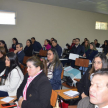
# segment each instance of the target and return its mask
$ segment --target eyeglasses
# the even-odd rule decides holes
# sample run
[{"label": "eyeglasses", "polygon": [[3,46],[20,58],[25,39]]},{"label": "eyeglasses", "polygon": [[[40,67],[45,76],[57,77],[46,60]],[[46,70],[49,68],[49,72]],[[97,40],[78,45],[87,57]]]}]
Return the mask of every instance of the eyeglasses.
[{"label": "eyeglasses", "polygon": [[93,64],[98,64],[99,66],[102,62],[101,61],[95,62],[94,60]]}]

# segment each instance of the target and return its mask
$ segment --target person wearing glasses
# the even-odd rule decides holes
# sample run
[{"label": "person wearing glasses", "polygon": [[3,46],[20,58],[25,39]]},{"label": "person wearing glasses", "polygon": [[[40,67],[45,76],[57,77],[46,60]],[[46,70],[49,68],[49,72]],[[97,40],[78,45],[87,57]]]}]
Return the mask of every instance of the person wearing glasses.
[{"label": "person wearing glasses", "polygon": [[60,89],[61,85],[61,77],[62,69],[62,65],[60,61],[56,50],[52,48],[48,50],[47,57],[48,60],[47,65],[48,73],[47,71],[47,76],[52,86],[52,89],[55,90]]},{"label": "person wearing glasses", "polygon": [[103,68],[107,68],[108,66],[106,55],[103,53],[98,53],[94,58],[92,62],[92,68],[88,68],[88,69],[83,76],[79,82],[77,82],[77,87],[78,91],[80,94],[79,99],[84,98],[88,96],[89,96],[89,92],[90,82],[92,78],[92,77],[96,70]]}]

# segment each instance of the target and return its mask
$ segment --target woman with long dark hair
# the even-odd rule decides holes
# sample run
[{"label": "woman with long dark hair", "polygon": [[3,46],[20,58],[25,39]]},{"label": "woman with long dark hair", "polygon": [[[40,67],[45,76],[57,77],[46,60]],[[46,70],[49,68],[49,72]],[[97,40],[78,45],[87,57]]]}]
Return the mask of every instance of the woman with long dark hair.
[{"label": "woman with long dark hair", "polygon": [[8,53],[7,45],[6,44],[4,40],[0,40],[0,46],[5,48],[6,53]]},{"label": "woman with long dark hair", "polygon": [[8,53],[7,52],[6,57],[5,64],[6,68],[0,75],[1,76],[0,80],[2,83],[2,79],[5,79],[5,83],[2,85],[0,85],[0,97],[9,96],[7,95],[11,96],[15,96],[18,88],[22,82],[23,80],[23,74],[20,68],[17,56],[12,52]]},{"label": "woman with long dark hair", "polygon": [[16,50],[16,46],[18,43],[18,42],[17,38],[13,38],[12,40],[13,42],[12,47],[15,51]]},{"label": "woman with long dark hair", "polygon": [[46,39],[44,42],[44,46],[42,47],[45,47],[45,50],[49,50],[51,48],[50,41],[51,40]]},{"label": "woman with long dark hair", "polygon": [[47,65],[48,71],[47,76],[52,86],[52,90],[53,89],[55,90],[60,89],[61,85],[61,77],[62,69],[62,65],[60,61],[56,50],[52,48],[48,50],[47,57],[48,61]]},{"label": "woman with long dark hair", "polygon": [[0,74],[5,68],[5,58],[6,52],[4,47],[0,47]]},{"label": "woman with long dark hair", "polygon": [[89,96],[89,91],[90,83],[92,76],[96,70],[103,68],[107,68],[108,66],[106,55],[103,53],[98,53],[94,58],[92,62],[92,68],[88,68],[88,69],[81,79],[77,84],[77,88],[80,94],[80,99],[85,97],[88,96]]},{"label": "woman with long dark hair", "polygon": [[33,50],[32,43],[30,39],[29,38],[26,42],[26,45],[24,49],[25,56],[32,56],[33,54]]}]

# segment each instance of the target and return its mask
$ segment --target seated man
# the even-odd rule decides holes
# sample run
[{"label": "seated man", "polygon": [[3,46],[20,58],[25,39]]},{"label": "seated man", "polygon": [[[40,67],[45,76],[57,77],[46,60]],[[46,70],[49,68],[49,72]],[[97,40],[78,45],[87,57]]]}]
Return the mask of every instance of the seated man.
[{"label": "seated man", "polygon": [[23,59],[25,55],[23,50],[23,46],[22,43],[18,43],[16,46],[16,50],[14,50],[14,53],[17,54],[18,59],[21,64],[23,63]]},{"label": "seated man", "polygon": [[[81,39],[77,38],[76,37],[75,44],[70,51],[70,53],[77,54],[83,56],[84,52],[85,52],[84,47],[85,46],[80,45],[80,40]],[[76,61],[72,60],[71,65],[74,69],[75,66],[75,62]]]},{"label": "seated man", "polygon": [[59,47],[59,44],[58,44],[56,39],[53,39],[52,42],[52,48],[54,48],[57,52],[60,59],[62,53],[62,49],[60,45]]},{"label": "seated man", "polygon": [[100,46],[100,44],[99,44],[97,39],[95,39],[94,42],[96,47],[99,48]]},{"label": "seated man", "polygon": [[34,37],[31,38],[33,49],[34,51],[39,52],[42,48],[41,44],[37,41],[36,41]]},{"label": "seated man", "polygon": [[78,104],[77,108],[108,108],[108,69],[100,69],[102,70],[98,70],[93,76],[91,81],[91,85],[89,91],[89,96],[91,97],[86,97],[81,100]]}]

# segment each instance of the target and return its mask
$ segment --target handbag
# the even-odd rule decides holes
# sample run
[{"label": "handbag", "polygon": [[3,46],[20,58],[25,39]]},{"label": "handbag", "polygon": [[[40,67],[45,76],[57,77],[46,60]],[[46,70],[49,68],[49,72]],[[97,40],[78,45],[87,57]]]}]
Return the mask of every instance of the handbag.
[{"label": "handbag", "polygon": [[65,79],[66,77],[66,84],[70,86],[74,85],[73,84],[73,81],[70,76],[66,76]]}]

